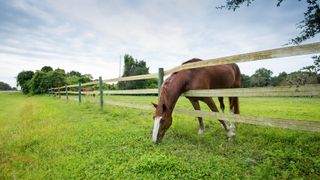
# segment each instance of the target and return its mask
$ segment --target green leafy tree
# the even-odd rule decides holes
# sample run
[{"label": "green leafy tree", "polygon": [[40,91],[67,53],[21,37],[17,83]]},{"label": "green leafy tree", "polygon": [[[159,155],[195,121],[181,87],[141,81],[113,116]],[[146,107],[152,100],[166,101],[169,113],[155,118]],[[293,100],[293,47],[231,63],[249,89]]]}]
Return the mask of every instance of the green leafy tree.
[{"label": "green leafy tree", "polygon": [[280,86],[286,84],[285,82],[287,78],[288,74],[285,72],[280,73],[278,76],[276,76],[271,78],[271,85],[274,86]]},{"label": "green leafy tree", "polygon": [[1,81],[0,82],[0,90],[11,90],[14,88],[10,88],[12,87],[8,84]]},{"label": "green leafy tree", "polygon": [[81,75],[79,79],[79,82],[84,83],[92,81],[93,78],[91,74],[83,74],[85,75]]},{"label": "green leafy tree", "polygon": [[316,79],[318,84],[319,82],[320,84],[320,56],[313,56],[312,59],[314,60],[313,65],[303,67],[301,70],[302,71],[307,73],[309,77],[308,78],[308,79],[312,79],[313,80],[309,80],[313,82],[314,79]]},{"label": "green leafy tree", "polygon": [[30,91],[30,84],[32,77],[33,79],[34,72],[32,71],[24,71],[20,72],[17,76],[17,86],[20,86],[22,91],[24,94],[28,94]]},{"label": "green leafy tree", "polygon": [[46,83],[48,83],[44,85],[48,88],[57,87],[58,87],[62,86],[66,84],[66,74],[64,73],[64,69],[62,72],[61,69],[56,69],[56,70],[49,72],[46,74]]},{"label": "green leafy tree", "polygon": [[[319,0],[306,0],[307,4],[307,9],[305,13],[304,14],[304,19],[300,21],[297,25],[297,29],[300,29],[300,35],[292,39],[291,39],[290,43],[297,44],[302,42],[313,37],[320,32],[320,9]],[[226,9],[235,11],[236,9],[240,8],[241,5],[245,4],[248,6],[256,0],[226,0],[226,4],[216,8],[222,9],[226,8]],[[284,0],[277,0],[277,6],[280,6]],[[302,0],[297,0],[300,1]]]},{"label": "green leafy tree", "polygon": [[41,71],[38,70],[34,75],[31,80],[30,83],[29,88],[30,86],[30,92],[33,94],[39,94],[47,92],[47,90],[49,87],[49,83],[47,78],[47,74],[45,72]]},{"label": "green leafy tree", "polygon": [[66,74],[69,76],[75,76],[80,77],[81,75],[81,73],[76,71],[70,71],[70,72]]},{"label": "green leafy tree", "polygon": [[30,92],[33,94],[42,94],[47,92],[49,88],[62,86],[66,84],[66,75],[63,69],[57,69],[53,71],[43,72],[45,71],[38,71],[36,72],[31,80],[30,85]]},{"label": "green leafy tree", "polygon": [[241,86],[242,88],[246,88],[251,86],[250,83],[250,76],[243,74],[241,74]]},{"label": "green leafy tree", "polygon": [[308,84],[313,84],[317,83],[317,79],[316,76],[309,76],[311,75],[307,72],[300,71],[296,71],[296,72],[289,73],[285,81],[285,84],[283,85],[296,85],[296,86]]},{"label": "green leafy tree", "polygon": [[41,68],[41,71],[44,72],[48,72],[53,71],[53,68],[49,66],[45,66]]},{"label": "green leafy tree", "polygon": [[[132,76],[137,75],[147,74],[149,73],[149,69],[150,68],[146,67],[146,62],[142,60],[139,60],[135,59],[131,56],[126,54],[124,57],[124,72],[122,77]],[[153,82],[150,82],[150,80],[138,80],[136,81],[128,81],[120,82],[118,83],[118,87],[121,89],[139,89],[146,88],[150,85],[154,85],[154,79]]]},{"label": "green leafy tree", "polygon": [[90,82],[91,82],[93,78],[91,74],[87,74],[81,75],[81,73],[74,71],[70,71],[72,72],[67,73],[66,79],[66,83],[70,85],[73,84],[77,84],[79,82],[83,83]]},{"label": "green leafy tree", "polygon": [[272,71],[265,68],[261,68],[257,70],[256,71],[253,75],[252,75],[250,79],[250,83],[252,87],[262,87],[271,85],[271,77],[273,73]]}]

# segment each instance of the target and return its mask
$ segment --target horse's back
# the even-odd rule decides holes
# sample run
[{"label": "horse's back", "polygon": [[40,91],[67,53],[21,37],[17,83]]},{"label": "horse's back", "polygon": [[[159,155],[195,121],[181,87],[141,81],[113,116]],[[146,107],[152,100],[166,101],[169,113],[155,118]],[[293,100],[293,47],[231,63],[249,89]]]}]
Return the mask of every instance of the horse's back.
[{"label": "horse's back", "polygon": [[186,75],[189,78],[188,83],[187,89],[206,89],[227,88],[240,87],[240,72],[239,67],[235,64],[228,64],[224,65],[218,65],[209,67],[190,69],[186,71],[188,71]]}]

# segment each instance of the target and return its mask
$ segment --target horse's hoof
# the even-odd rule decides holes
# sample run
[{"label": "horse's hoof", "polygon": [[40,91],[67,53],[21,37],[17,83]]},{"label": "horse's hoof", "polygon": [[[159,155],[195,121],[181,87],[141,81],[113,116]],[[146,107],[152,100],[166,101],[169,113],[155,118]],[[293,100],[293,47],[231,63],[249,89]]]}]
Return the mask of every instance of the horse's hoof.
[{"label": "horse's hoof", "polygon": [[203,129],[199,129],[198,134],[200,135],[204,134],[204,130]]},{"label": "horse's hoof", "polygon": [[231,130],[229,130],[227,134],[229,142],[230,141],[234,141],[235,140],[236,134]]}]

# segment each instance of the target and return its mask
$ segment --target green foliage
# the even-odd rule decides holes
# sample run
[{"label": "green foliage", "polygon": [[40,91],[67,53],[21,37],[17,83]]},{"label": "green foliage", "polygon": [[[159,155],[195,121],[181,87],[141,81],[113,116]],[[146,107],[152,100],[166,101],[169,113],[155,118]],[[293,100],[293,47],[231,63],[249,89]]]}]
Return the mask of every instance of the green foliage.
[{"label": "green foliage", "polygon": [[20,72],[17,76],[17,86],[20,86],[22,91],[24,94],[28,94],[30,91],[30,82],[34,74],[34,72],[32,71],[24,71]]},{"label": "green foliage", "polygon": [[75,76],[80,77],[81,75],[81,73],[76,71],[71,71],[66,75],[71,76]]},{"label": "green foliage", "polygon": [[320,83],[320,56],[313,56],[312,59],[314,60],[313,65],[307,66],[302,68],[301,70],[308,73],[309,77],[314,78],[312,79],[316,78],[317,83]]},{"label": "green foliage", "polygon": [[261,68],[257,70],[256,71],[251,77],[250,80],[250,85],[253,87],[262,87],[271,85],[271,77],[273,73],[272,71],[265,68]]},{"label": "green foliage", "polygon": [[242,88],[246,88],[250,87],[250,76],[243,74],[241,74],[241,86]]},{"label": "green foliage", "polygon": [[49,88],[55,87],[59,87],[65,85],[66,83],[65,78],[66,80],[66,75],[64,71],[65,70],[57,69],[53,71],[47,73],[48,85]]},{"label": "green foliage", "polygon": [[79,82],[84,83],[92,81],[93,77],[89,74],[80,75],[82,74],[76,71],[72,71],[66,74],[64,69],[62,69],[58,68],[54,70],[49,66],[43,66],[39,72],[39,70],[34,73],[31,71],[23,71],[18,74],[17,79],[17,84],[22,87],[21,88],[24,94],[29,94],[27,93],[36,94],[40,94],[47,93],[48,89],[50,88],[63,86],[67,84],[76,84]]},{"label": "green foliage", "polygon": [[49,66],[45,66],[43,67],[42,67],[40,71],[45,72],[45,73],[48,72],[53,71],[53,68]]},{"label": "green foliage", "polygon": [[[146,62],[142,60],[139,60],[135,59],[131,56],[126,54],[124,57],[124,72],[122,77],[132,76],[137,75],[147,74],[149,73],[149,69],[150,68],[146,67]],[[157,84],[157,80],[153,79],[154,80],[144,80],[128,81],[120,82],[118,83],[118,87],[121,89],[139,89],[150,88],[155,87],[155,84]]]},{"label": "green foliage", "polygon": [[0,82],[0,90],[13,90],[13,88],[10,88],[12,87],[8,84],[1,81]]},{"label": "green foliage", "polygon": [[290,73],[287,77],[285,82],[282,84],[287,85],[297,85],[312,84],[316,84],[317,82],[317,77],[313,73],[311,74],[307,72],[298,71],[296,72]]},{"label": "green foliage", "polygon": [[288,74],[285,72],[280,73],[278,76],[272,76],[273,72],[270,70],[263,68],[258,69],[251,77],[247,76],[248,75],[241,74],[241,86],[244,87],[256,87],[275,86],[296,85],[313,84],[320,83],[320,56],[313,56],[312,59],[314,60],[313,65],[303,67],[300,71],[293,72]]},{"label": "green foliage", "polygon": [[[198,123],[193,117],[174,115],[173,125],[168,131],[161,145],[154,145],[151,140],[153,124],[152,118],[153,112],[145,112],[133,109],[107,105],[105,111],[101,112],[98,105],[84,103],[79,105],[73,101],[68,102],[45,96],[26,97],[16,93],[14,94],[0,94],[0,139],[0,179],[155,179],[320,179],[320,173],[320,140],[318,132],[308,132],[241,124],[237,124],[237,141],[233,143],[228,141],[225,132],[216,119],[204,119],[206,126],[206,131],[202,136],[197,135]],[[271,98],[240,98],[242,114],[272,117],[300,119],[319,120],[320,114],[320,98]],[[112,100],[145,104],[156,101],[158,97],[124,96],[107,96],[105,101]],[[191,105],[186,98],[180,98],[177,107],[192,109]]]},{"label": "green foliage", "polygon": [[71,73],[67,73],[66,81],[68,85],[77,84],[79,82],[84,83],[92,81],[93,77],[91,76],[93,75],[87,74],[82,75],[80,72],[74,71],[69,72]]},{"label": "green foliage", "polygon": [[53,87],[57,87],[65,85],[66,82],[65,81],[66,76],[64,72],[64,70],[59,69],[55,69],[57,70],[47,72],[39,71],[36,72],[30,82],[30,90],[32,94],[40,94],[47,93],[48,89]]},{"label": "green foliage", "polygon": [[271,78],[271,85],[274,86],[278,86],[285,85],[287,80],[288,74],[285,72],[280,73],[278,76],[276,76]]},{"label": "green foliage", "polygon": [[[304,14],[304,19],[298,23],[297,24],[297,29],[301,29],[300,35],[295,38],[291,39],[290,43],[292,43],[297,44],[314,37],[319,33],[320,33],[320,7],[319,0],[307,0],[307,10]],[[254,0],[226,0],[226,4],[218,7],[216,8],[220,9],[227,8],[228,10],[232,10],[234,11],[239,8],[242,4],[246,4],[248,7],[252,2],[253,4]],[[283,0],[277,0],[277,6],[279,6],[282,4]],[[302,0],[297,0],[300,1]]]},{"label": "green foliage", "polygon": [[48,82],[49,84],[46,73],[42,71],[36,71],[36,72],[32,78],[30,82],[30,92],[33,94],[39,94],[47,92],[48,87],[49,89]]}]

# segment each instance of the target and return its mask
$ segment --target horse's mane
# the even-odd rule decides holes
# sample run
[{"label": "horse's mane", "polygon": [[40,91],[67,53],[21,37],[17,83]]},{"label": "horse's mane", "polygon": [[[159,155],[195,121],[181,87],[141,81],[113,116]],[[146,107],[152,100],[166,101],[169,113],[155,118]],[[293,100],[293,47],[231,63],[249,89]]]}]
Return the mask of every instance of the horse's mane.
[{"label": "horse's mane", "polygon": [[[164,99],[165,97],[164,102],[167,102],[166,96],[168,93],[168,88],[170,84],[172,85],[171,83],[175,80],[176,76],[179,72],[176,72],[174,73],[164,81],[163,85],[162,85],[160,97],[164,97]],[[198,58],[194,58],[192,59],[191,59],[182,63],[182,65],[185,64],[197,62],[202,61],[202,60]]]},{"label": "horse's mane", "polygon": [[203,60],[198,58],[194,58],[192,59],[191,59],[182,63],[182,65],[186,64],[191,63],[202,61]]}]

